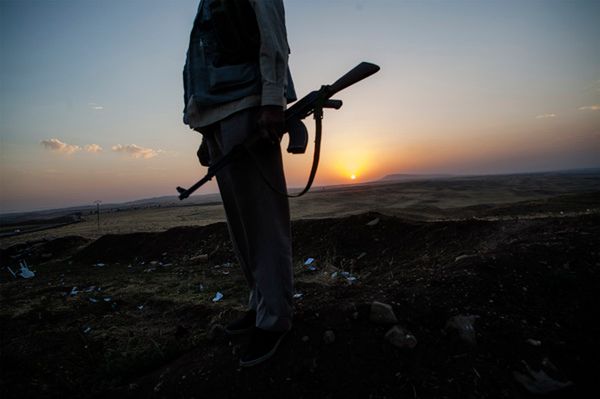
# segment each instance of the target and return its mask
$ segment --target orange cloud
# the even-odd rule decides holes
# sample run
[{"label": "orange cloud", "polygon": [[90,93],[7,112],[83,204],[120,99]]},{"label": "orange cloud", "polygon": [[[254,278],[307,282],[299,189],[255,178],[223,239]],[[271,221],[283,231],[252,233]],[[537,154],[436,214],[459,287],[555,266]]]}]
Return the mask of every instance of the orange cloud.
[{"label": "orange cloud", "polygon": [[146,148],[139,146],[135,144],[123,145],[119,144],[112,147],[112,151],[117,152],[128,154],[134,158],[149,159],[155,157],[160,153],[164,151],[160,150],[155,150],[150,148]]},{"label": "orange cloud", "polygon": [[79,146],[65,143],[56,138],[50,138],[52,139],[42,140],[40,143],[47,149],[68,154],[72,154],[76,152],[81,150],[81,147]]}]

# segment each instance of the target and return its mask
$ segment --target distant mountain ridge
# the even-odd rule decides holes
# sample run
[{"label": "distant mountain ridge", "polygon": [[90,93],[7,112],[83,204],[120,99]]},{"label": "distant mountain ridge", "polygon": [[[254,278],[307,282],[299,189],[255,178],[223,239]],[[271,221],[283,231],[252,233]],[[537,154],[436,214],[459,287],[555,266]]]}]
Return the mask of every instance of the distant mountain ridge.
[{"label": "distant mountain ridge", "polygon": [[385,176],[377,181],[383,181],[387,182],[396,181],[403,181],[422,180],[437,179],[441,179],[454,177],[457,175],[447,174],[391,174]]}]

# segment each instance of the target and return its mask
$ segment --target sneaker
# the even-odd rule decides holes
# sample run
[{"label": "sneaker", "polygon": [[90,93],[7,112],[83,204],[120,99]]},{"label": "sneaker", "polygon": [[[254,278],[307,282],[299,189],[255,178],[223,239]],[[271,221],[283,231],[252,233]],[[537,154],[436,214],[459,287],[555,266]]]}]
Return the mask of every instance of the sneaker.
[{"label": "sneaker", "polygon": [[249,343],[239,362],[240,366],[244,367],[248,367],[256,365],[265,361],[274,355],[279,345],[287,333],[289,331],[269,331],[258,328],[254,328],[251,334]]},{"label": "sneaker", "polygon": [[248,310],[242,317],[228,324],[225,328],[225,332],[230,335],[237,335],[249,333],[255,328],[256,320],[256,312],[253,310]]}]

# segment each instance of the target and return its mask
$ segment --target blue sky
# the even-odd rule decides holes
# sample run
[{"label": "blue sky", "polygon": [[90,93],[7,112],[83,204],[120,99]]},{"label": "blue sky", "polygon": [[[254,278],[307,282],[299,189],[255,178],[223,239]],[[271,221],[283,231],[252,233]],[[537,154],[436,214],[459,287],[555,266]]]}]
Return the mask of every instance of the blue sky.
[{"label": "blue sky", "polygon": [[[326,114],[322,165],[316,184],[344,183],[352,173],[362,181],[379,178],[389,173],[498,173],[600,166],[600,1],[367,1],[287,0],[286,5],[288,38],[292,51],[290,63],[299,95],[330,82],[363,59],[380,64],[382,72],[340,94],[345,104],[342,110]],[[194,181],[203,173],[194,156],[200,137],[181,123],[182,99],[181,69],[198,0],[0,1],[0,112],[1,212],[83,204],[101,198],[105,203],[174,193],[173,187]],[[286,168],[290,185],[301,186],[309,169],[310,157],[287,157]],[[216,192],[213,183],[201,192]]]}]

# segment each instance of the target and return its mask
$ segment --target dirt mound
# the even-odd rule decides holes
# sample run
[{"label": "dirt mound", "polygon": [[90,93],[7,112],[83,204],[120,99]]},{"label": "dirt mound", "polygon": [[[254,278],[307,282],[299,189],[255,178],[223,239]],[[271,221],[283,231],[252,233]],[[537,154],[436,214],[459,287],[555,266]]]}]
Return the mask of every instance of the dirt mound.
[{"label": "dirt mound", "polygon": [[2,266],[14,264],[17,261],[23,259],[30,262],[37,263],[41,261],[48,261],[52,259],[59,259],[70,255],[89,242],[89,240],[79,236],[67,236],[49,240],[43,240],[15,245],[6,249],[0,249],[0,262]]},{"label": "dirt mound", "polygon": [[[116,235],[106,235],[96,240],[81,251],[74,257],[74,261],[91,263],[102,262],[130,262],[136,259],[142,259],[146,260],[159,259],[167,254],[173,260],[185,256],[200,253],[208,249],[213,242],[223,243],[227,242],[227,228],[225,223],[218,223],[213,225],[197,227],[180,227],[157,233],[139,233]],[[212,252],[216,248],[210,248]]]}]

